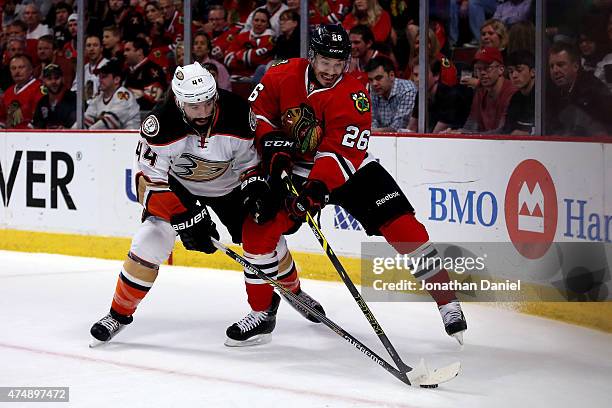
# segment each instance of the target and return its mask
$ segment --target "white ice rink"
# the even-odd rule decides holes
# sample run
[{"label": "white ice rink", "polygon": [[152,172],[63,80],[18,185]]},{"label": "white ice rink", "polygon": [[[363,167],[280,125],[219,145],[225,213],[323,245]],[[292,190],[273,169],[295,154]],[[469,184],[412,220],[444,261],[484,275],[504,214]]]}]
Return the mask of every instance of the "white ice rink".
[{"label": "white ice rink", "polygon": [[[70,386],[70,403],[48,403],[42,406],[103,407],[373,407],[392,406],[418,408],[449,407],[574,407],[609,408],[612,398],[612,335],[552,321],[473,304],[463,305],[469,326],[463,350],[444,333],[439,315],[432,303],[372,303],[371,309],[408,365],[424,356],[431,367],[445,365],[460,359],[464,371],[454,380],[435,389],[410,388],[399,381],[324,326],[310,323],[283,302],[271,344],[249,348],[228,348],[223,345],[225,328],[248,312],[241,273],[180,267],[162,267],[158,280],[137,311],[134,322],[107,345],[94,349],[88,348],[90,326],[108,311],[121,262],[54,255],[0,252],[0,386]],[[303,287],[323,304],[329,317],[390,361],[373,332],[342,283],[303,281]],[[7,403],[7,407],[34,406],[30,403]]]}]

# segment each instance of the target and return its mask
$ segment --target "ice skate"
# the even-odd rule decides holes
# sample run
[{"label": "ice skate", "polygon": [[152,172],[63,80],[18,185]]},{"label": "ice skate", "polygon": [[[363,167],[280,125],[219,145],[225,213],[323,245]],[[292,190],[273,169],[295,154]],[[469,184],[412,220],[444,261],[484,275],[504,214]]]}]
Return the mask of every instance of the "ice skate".
[{"label": "ice skate", "polygon": [[227,338],[224,345],[231,347],[242,347],[269,343],[271,340],[271,334],[275,327],[276,321],[276,315],[280,302],[280,296],[274,291],[271,304],[266,311],[252,311],[239,321],[228,327],[226,332]]},{"label": "ice skate", "polygon": [[97,322],[91,327],[90,332],[93,337],[90,343],[90,347],[94,347],[108,342],[122,330],[127,325],[133,321],[133,316],[122,316],[112,310],[109,313]]},{"label": "ice skate", "polygon": [[[324,316],[325,316],[325,312],[323,308],[319,302],[314,299],[305,292],[300,289],[295,295],[303,302],[308,305],[312,307]],[[291,306],[303,316],[310,321],[316,323],[320,323],[319,319],[305,309],[301,308],[299,305],[295,304],[287,299],[285,295],[283,295]]]},{"label": "ice skate", "polygon": [[463,345],[463,333],[467,328],[467,323],[461,308],[459,301],[455,300],[439,307],[439,309],[446,331],[449,336],[453,337],[458,341],[460,345]]}]

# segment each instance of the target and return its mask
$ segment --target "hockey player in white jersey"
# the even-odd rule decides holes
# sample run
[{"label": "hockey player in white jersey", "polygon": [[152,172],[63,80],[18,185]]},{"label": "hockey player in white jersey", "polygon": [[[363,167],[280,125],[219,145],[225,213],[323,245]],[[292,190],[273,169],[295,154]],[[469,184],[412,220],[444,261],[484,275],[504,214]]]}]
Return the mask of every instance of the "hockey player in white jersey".
[{"label": "hockey player in white jersey", "polygon": [[84,126],[89,129],[137,129],[140,125],[140,108],[134,96],[131,91],[121,85],[122,75],[122,70],[117,60],[111,60],[97,70],[99,78],[99,93],[89,104],[84,115]]},{"label": "hockey player in white jersey", "polygon": [[[267,181],[260,176],[259,157],[253,145],[253,116],[247,102],[236,95],[217,88],[213,76],[198,63],[176,68],[172,83],[172,90],[162,104],[158,105],[142,123],[136,154],[135,177],[138,199],[143,206],[143,222],[134,236],[128,256],[120,273],[109,313],[93,325],[90,331],[94,338],[93,345],[108,341],[133,320],[133,315],[139,303],[148,293],[158,274],[159,267],[171,254],[177,233],[186,249],[210,253],[215,251],[211,238],[219,239],[219,235],[206,207],[211,208],[226,227],[235,243],[241,243],[244,220],[248,215],[262,222],[272,218],[277,212]],[[266,342],[274,328],[279,299],[277,294],[276,302],[265,310],[254,310],[228,330],[227,346],[241,346]],[[266,273],[285,283],[303,298],[317,305],[322,313],[322,307],[300,289],[295,266],[285,242],[282,237],[277,246],[278,257],[274,265],[266,265]]]}]

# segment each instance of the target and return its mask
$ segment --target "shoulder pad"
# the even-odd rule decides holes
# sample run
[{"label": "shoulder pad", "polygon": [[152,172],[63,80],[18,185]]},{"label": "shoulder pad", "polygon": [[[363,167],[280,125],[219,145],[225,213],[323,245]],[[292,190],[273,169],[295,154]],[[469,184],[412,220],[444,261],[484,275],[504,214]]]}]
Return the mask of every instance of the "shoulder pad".
[{"label": "shoulder pad", "polygon": [[169,97],[162,103],[156,106],[150,114],[143,121],[140,128],[140,135],[147,140],[150,145],[165,145],[182,138],[189,133],[188,129],[182,118],[182,114],[174,102],[173,98]]}]

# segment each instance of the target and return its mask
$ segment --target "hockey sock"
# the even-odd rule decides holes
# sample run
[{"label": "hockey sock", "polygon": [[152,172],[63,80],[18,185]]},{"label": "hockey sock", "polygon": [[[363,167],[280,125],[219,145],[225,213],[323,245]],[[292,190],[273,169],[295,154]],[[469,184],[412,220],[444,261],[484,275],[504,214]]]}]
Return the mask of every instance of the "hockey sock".
[{"label": "hockey sock", "polygon": [[144,298],[152,286],[157,276],[159,266],[148,262],[138,257],[130,252],[124,264],[119,276],[113,298],[111,309],[120,315],[129,316],[133,314],[141,300]]},{"label": "hockey sock", "polygon": [[288,250],[285,239],[282,235],[277,246],[277,255],[279,264],[278,269],[278,282],[282,284],[282,286],[296,294],[300,290],[300,282],[296,266],[291,254]]},{"label": "hockey sock", "polygon": [[[409,256],[415,260],[420,260],[417,265],[413,271],[413,275],[418,282],[423,280],[428,283],[449,283],[450,278],[446,269],[440,267],[440,262],[434,262],[434,258],[438,253],[433,244],[429,242],[429,236],[424,226],[415,218],[413,214],[405,214],[387,224],[380,228],[383,235],[386,239],[400,254],[404,254]],[[446,304],[457,299],[454,290],[427,290],[439,306]],[[418,262],[413,262],[416,266]]]},{"label": "hockey sock", "polygon": [[[260,279],[257,275],[252,273],[245,269],[244,272],[248,302],[253,311],[263,311],[269,308],[272,301],[273,287],[264,280]],[[244,258],[252,264],[260,269],[266,275],[273,279],[277,279],[278,269],[278,260],[276,251],[268,254],[260,255],[254,255],[244,251]]]}]

